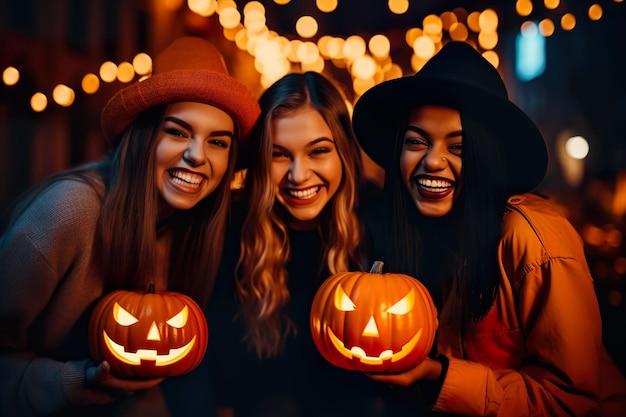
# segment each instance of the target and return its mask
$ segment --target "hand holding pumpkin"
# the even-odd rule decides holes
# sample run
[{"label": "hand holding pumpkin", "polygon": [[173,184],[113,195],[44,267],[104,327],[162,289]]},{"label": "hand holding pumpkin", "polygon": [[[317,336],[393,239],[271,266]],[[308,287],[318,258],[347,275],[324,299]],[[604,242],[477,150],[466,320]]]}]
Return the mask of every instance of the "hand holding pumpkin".
[{"label": "hand holding pumpkin", "polygon": [[404,372],[392,374],[386,373],[366,373],[369,377],[377,381],[387,383],[398,385],[406,387],[411,385],[420,380],[436,380],[440,377],[442,370],[442,365],[439,361],[426,357],[414,367]]},{"label": "hand holding pumpkin", "polygon": [[95,366],[87,366],[85,373],[85,378],[87,386],[101,393],[99,400],[100,403],[105,403],[113,401],[117,397],[121,395],[130,395],[137,391],[144,390],[154,387],[164,380],[164,377],[147,379],[123,379],[115,377],[111,373],[111,366],[107,361],[103,361]]}]

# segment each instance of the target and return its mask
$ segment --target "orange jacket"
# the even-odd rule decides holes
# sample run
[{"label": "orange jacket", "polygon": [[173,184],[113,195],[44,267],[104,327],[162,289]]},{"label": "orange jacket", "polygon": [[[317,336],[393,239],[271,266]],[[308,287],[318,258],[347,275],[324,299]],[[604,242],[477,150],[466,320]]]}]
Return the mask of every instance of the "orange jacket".
[{"label": "orange jacket", "polygon": [[496,302],[486,318],[477,323],[472,321],[464,330],[460,325],[465,315],[453,288],[441,311],[438,338],[438,351],[450,359],[447,375],[433,409],[442,412],[475,416],[626,416],[626,381],[607,353],[602,342],[601,318],[592,278],[586,261],[581,238],[570,223],[556,210],[552,203],[532,193],[510,197],[502,226],[502,235],[498,249],[501,275]]}]

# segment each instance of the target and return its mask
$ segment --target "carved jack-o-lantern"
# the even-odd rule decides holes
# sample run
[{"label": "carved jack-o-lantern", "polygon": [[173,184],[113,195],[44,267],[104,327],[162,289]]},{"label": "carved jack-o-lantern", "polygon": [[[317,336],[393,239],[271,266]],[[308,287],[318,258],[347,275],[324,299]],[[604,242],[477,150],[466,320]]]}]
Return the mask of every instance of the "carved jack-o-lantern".
[{"label": "carved jack-o-lantern", "polygon": [[190,297],[174,292],[163,292],[155,293],[152,285],[148,292],[136,291],[115,291],[105,296],[95,307],[92,313],[89,326],[89,338],[90,350],[95,361],[107,360],[111,365],[112,372],[115,376],[148,378],[179,375],[192,371],[201,361],[206,351],[208,340],[208,327],[202,310]]},{"label": "carved jack-o-lantern", "polygon": [[310,322],[313,339],[318,349],[325,359],[335,366],[351,370],[392,373],[404,371],[418,364],[427,356],[433,344],[438,325],[437,312],[429,292],[420,281],[410,276],[401,274],[381,273],[382,262],[376,261],[369,273],[361,272],[348,272],[335,274],[326,280],[316,293],[311,309]]}]

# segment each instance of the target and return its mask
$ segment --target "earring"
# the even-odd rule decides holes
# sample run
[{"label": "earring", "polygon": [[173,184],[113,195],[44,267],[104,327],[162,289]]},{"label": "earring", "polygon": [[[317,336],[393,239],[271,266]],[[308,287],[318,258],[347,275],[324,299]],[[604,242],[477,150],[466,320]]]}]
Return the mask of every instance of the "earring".
[{"label": "earring", "polygon": [[446,162],[445,161],[448,159],[446,157],[442,157],[442,161]]}]

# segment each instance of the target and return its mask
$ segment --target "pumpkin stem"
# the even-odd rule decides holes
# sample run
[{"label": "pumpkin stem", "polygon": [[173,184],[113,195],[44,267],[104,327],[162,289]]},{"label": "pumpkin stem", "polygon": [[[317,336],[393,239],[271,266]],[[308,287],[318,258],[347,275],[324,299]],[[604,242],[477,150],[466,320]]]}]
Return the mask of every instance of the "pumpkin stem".
[{"label": "pumpkin stem", "polygon": [[150,283],[148,288],[147,293],[151,294],[155,294],[156,293],[155,291],[155,287],[154,283]]},{"label": "pumpkin stem", "polygon": [[372,266],[369,273],[372,274],[382,274],[382,268],[384,264],[384,262],[380,261],[375,261]]}]

